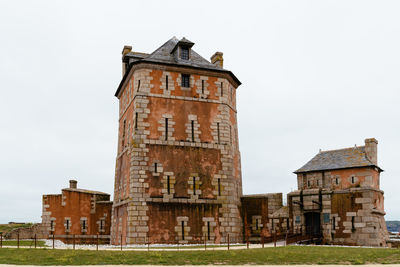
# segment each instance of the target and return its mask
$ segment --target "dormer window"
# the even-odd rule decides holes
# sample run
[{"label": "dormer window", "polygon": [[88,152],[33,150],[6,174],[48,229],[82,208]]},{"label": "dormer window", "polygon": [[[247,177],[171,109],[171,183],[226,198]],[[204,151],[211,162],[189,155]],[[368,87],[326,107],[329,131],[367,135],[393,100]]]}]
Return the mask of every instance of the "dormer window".
[{"label": "dormer window", "polygon": [[180,55],[181,59],[185,60],[189,60],[189,48],[187,47],[182,47],[180,48],[181,52]]}]

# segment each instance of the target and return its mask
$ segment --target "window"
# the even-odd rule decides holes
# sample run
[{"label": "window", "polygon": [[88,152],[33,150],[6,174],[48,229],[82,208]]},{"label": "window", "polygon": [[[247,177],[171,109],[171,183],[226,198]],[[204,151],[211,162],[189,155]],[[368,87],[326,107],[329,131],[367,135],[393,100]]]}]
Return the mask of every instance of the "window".
[{"label": "window", "polygon": [[352,230],[355,230],[355,216],[352,216],[351,222],[352,226]]},{"label": "window", "polygon": [[339,182],[337,177],[336,176],[335,181],[336,185],[340,184],[337,182]]},{"label": "window", "polygon": [[286,227],[288,231],[290,228],[289,218],[286,218]]},{"label": "window", "polygon": [[122,140],[122,146],[123,148],[125,143],[125,139],[126,125],[126,120],[123,121],[123,125]]},{"label": "window", "polygon": [[53,219],[50,221],[50,231],[55,231],[55,226],[54,228],[55,224],[55,223]]},{"label": "window", "polygon": [[155,163],[154,166],[154,172],[157,173],[158,171],[158,163]]},{"label": "window", "polygon": [[181,59],[185,60],[189,60],[189,48],[187,47],[181,47]]},{"label": "window", "polygon": [[70,231],[71,223],[69,218],[66,218],[65,221],[65,231],[68,232]]},{"label": "window", "polygon": [[182,240],[185,240],[184,223],[184,221],[181,221],[181,226],[182,236]]},{"label": "window", "polygon": [[336,225],[336,218],[337,217],[333,216],[332,221],[332,230],[335,230],[336,226],[335,223]]},{"label": "window", "polygon": [[189,88],[190,86],[190,75],[186,74],[182,74],[181,87],[184,87]]},{"label": "window", "polygon": [[167,193],[170,194],[171,193],[170,182],[170,176],[167,176]]},{"label": "window", "polygon": [[258,219],[257,218],[255,222],[256,224],[255,226],[256,230],[259,230],[259,226]]},{"label": "window", "polygon": [[221,196],[221,181],[219,177],[217,181],[218,181],[218,196]]},{"label": "window", "polygon": [[139,129],[138,128],[138,112],[136,112],[135,115],[135,130]]},{"label": "window", "polygon": [[139,93],[140,85],[141,81],[139,79],[138,82],[138,86],[137,90]]},{"label": "window", "polygon": [[210,224],[210,223],[211,222],[207,221],[207,236],[209,241],[210,239],[210,231],[211,233],[210,229],[211,231],[210,227],[211,229]]},{"label": "window", "polygon": [[200,81],[202,82],[202,94],[204,94],[204,80]]},{"label": "window", "polygon": [[196,195],[196,177],[193,177],[193,195]]},{"label": "window", "polygon": [[168,83],[169,79],[168,81],[168,75],[166,75],[166,90],[168,90]]},{"label": "window", "polygon": [[307,184],[309,188],[311,185],[310,181],[308,179]]},{"label": "window", "polygon": [[230,142],[232,145],[232,127],[233,126],[229,125],[229,130],[230,138]]},{"label": "window", "polygon": [[319,180],[317,180],[317,186],[319,186]]},{"label": "window", "polygon": [[219,145],[220,141],[220,126],[218,122],[217,124],[217,142]]},{"label": "window", "polygon": [[81,228],[82,232],[86,232],[87,228],[87,223],[86,219],[82,219],[81,222]]},{"label": "window", "polygon": [[354,184],[355,182],[355,177],[353,176],[351,176],[351,183]]},{"label": "window", "polygon": [[220,87],[221,85],[221,95],[222,97],[224,93],[223,90],[223,83],[222,81]]},{"label": "window", "polygon": [[192,142],[195,142],[194,133],[194,120],[191,120],[191,134]]},{"label": "window", "polygon": [[106,220],[102,219],[100,221],[99,229],[100,227],[100,232],[104,231],[105,221]]},{"label": "window", "polygon": [[271,230],[274,230],[274,219],[271,219]]},{"label": "window", "polygon": [[165,139],[167,142],[168,138],[168,118],[165,118]]}]

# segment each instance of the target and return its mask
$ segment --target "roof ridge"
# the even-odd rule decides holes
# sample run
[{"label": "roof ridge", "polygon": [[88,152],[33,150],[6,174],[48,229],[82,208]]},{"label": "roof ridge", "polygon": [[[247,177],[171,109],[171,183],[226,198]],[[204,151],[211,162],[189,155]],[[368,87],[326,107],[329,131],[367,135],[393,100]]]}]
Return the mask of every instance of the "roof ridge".
[{"label": "roof ridge", "polygon": [[365,148],[365,146],[353,146],[355,147],[350,147],[338,149],[326,150],[320,150],[322,151],[318,153],[331,152],[345,150],[354,149]]}]

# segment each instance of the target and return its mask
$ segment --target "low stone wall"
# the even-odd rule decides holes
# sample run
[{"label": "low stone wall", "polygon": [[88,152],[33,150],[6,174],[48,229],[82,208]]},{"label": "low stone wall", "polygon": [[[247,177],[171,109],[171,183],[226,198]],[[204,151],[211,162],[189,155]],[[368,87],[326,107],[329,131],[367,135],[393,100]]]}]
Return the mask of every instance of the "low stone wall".
[{"label": "low stone wall", "polygon": [[4,238],[7,239],[17,239],[19,233],[19,239],[31,239],[35,237],[35,233],[37,239],[46,239],[48,238],[48,234],[45,228],[39,223],[37,223],[28,228],[17,228],[5,234]]}]

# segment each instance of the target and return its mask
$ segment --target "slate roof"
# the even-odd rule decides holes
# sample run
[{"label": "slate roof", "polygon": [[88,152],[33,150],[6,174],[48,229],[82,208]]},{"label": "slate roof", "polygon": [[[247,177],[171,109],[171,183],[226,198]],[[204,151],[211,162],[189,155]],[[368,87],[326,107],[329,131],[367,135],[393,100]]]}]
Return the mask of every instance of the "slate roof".
[{"label": "slate roof", "polygon": [[110,194],[98,191],[89,190],[76,188],[65,188],[61,190],[64,191],[70,191],[84,193],[90,194],[103,195],[107,195],[109,196]]},{"label": "slate roof", "polygon": [[365,151],[365,146],[358,147],[349,148],[334,150],[326,151],[322,151],[315,156],[307,163],[302,167],[293,173],[298,173],[314,171],[328,170],[350,168],[358,167],[375,166],[368,158]]},{"label": "slate roof", "polygon": [[[180,65],[178,66],[197,68],[216,71],[221,72],[225,72],[231,75],[232,78],[240,85],[241,83],[235,75],[230,71],[222,68],[213,64],[201,56],[192,49],[190,53],[190,60],[185,60],[178,58],[173,51],[177,48],[178,43],[187,45],[190,47],[195,44],[185,38],[183,38],[180,40],[175,37],[173,37],[166,42],[153,52],[150,54],[135,52],[131,52],[127,53],[124,57],[124,62],[129,62],[130,67],[135,64],[142,63],[154,63],[172,65]],[[121,81],[117,90],[114,96],[117,96],[130,70],[128,70]]]}]

